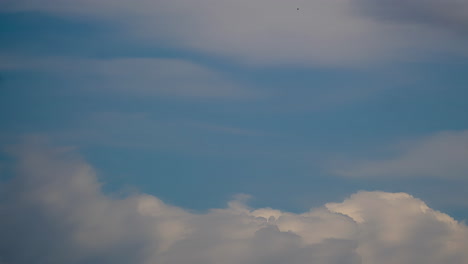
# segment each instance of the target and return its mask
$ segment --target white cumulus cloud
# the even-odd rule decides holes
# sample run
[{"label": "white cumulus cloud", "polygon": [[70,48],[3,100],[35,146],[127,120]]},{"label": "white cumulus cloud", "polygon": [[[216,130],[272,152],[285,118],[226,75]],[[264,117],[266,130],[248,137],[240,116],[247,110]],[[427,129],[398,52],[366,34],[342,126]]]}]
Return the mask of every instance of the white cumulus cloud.
[{"label": "white cumulus cloud", "polygon": [[226,208],[213,209],[205,213],[196,213],[167,204],[152,195],[138,194],[122,197],[103,194],[93,169],[69,150],[24,146],[13,149],[17,159],[13,179],[2,185],[0,191],[0,261],[11,264],[34,263],[148,263],[232,264],[289,263],[304,264],[308,263],[327,264],[412,264],[416,263],[435,264],[463,264],[468,262],[468,228],[447,215],[429,208],[424,202],[405,193],[359,192],[340,203],[329,203],[301,214],[286,212],[269,208],[254,209],[247,206],[242,196],[230,202]]}]

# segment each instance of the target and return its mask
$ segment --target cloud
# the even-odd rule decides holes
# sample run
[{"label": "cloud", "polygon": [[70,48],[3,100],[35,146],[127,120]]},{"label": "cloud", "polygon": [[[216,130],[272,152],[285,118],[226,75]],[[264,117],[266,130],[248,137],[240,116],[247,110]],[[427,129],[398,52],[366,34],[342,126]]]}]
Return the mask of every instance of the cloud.
[{"label": "cloud", "polygon": [[[252,142],[256,142],[259,138],[271,137],[270,133],[246,127],[228,125],[224,122],[209,122],[193,119],[188,119],[184,117],[160,118],[155,117],[148,113],[140,112],[129,113],[125,112],[93,112],[88,115],[83,114],[81,119],[67,128],[57,131],[50,131],[46,134],[53,137],[56,142],[69,142],[82,146],[102,146],[121,147],[127,149],[133,149],[159,151],[166,153],[173,153],[174,151],[192,156],[203,156],[218,157],[227,155],[231,157],[231,155],[245,157],[247,152],[252,156],[267,155],[259,150],[252,149]],[[22,136],[14,135],[5,135],[3,142],[13,142]]]},{"label": "cloud", "polygon": [[179,263],[205,264],[216,263],[230,264],[239,263],[258,264],[262,263],[373,264],[439,263],[456,264],[468,263],[468,228],[445,214],[430,209],[422,201],[404,193],[360,192],[341,203],[331,203],[301,214],[290,213],[268,208],[253,209],[246,206],[243,195],[229,203],[227,208],[210,210],[206,213],[196,213],[166,204],[156,197],[145,194],[134,194],[124,197],[103,194],[93,169],[68,149],[51,149],[31,144],[12,149],[18,159],[15,169],[15,177],[9,182],[1,185],[0,200],[0,260],[10,264],[33,263]]},{"label": "cloud", "polygon": [[468,130],[462,131],[448,131],[442,132],[417,140],[401,142],[395,149],[397,153],[392,157],[381,159],[357,160],[351,160],[345,163],[348,165],[338,165],[338,169],[331,170],[336,174],[349,177],[404,177],[408,176],[417,177],[421,177],[464,178],[468,177]]},{"label": "cloud", "polygon": [[[260,65],[274,65],[297,64],[336,66],[360,65],[382,61],[407,59],[408,55],[414,57],[429,51],[440,51],[467,54],[466,40],[447,35],[427,26],[423,26],[389,23],[384,19],[369,19],[368,14],[362,15],[362,7],[373,6],[378,10],[383,9],[381,5],[362,0],[317,0],[311,1],[301,0],[293,2],[278,0],[243,0],[234,2],[227,0],[188,0],[128,1],[124,0],[84,1],[77,2],[68,0],[48,0],[40,3],[29,0],[5,0],[2,10],[13,12],[24,11],[35,11],[48,13],[74,19],[112,24],[128,39],[139,39],[146,44],[165,45],[228,58],[239,62]],[[452,8],[444,8],[447,14],[439,16],[441,22],[459,21],[466,13],[466,9]],[[402,4],[393,13],[408,11],[407,18],[422,16],[419,8],[404,8],[409,5]],[[438,4],[433,10],[437,9],[445,4]],[[419,4],[425,1],[410,1]]]},{"label": "cloud", "polygon": [[50,80],[60,80],[64,87],[78,88],[93,91],[105,91],[140,96],[170,96],[204,98],[221,98],[242,99],[258,96],[254,91],[245,88],[231,80],[220,72],[192,62],[180,59],[146,58],[130,58],[96,59],[72,57],[44,57],[32,58],[12,55],[8,56],[4,55],[0,64],[0,70],[17,71],[32,71],[46,75]]},{"label": "cloud", "polygon": [[406,23],[423,24],[429,26],[435,26],[450,30],[456,33],[468,36],[468,1],[452,0],[441,1],[437,0],[383,0],[379,1],[363,0],[357,0],[359,6],[365,14],[372,16],[380,20],[392,21],[398,23]]}]

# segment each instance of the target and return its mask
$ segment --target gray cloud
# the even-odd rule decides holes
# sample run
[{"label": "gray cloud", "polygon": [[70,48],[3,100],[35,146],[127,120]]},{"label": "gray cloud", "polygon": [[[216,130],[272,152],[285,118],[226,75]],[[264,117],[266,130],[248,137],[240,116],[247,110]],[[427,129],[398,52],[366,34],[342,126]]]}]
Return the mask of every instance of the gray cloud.
[{"label": "gray cloud", "polygon": [[[104,21],[114,23],[126,38],[138,39],[147,43],[164,43],[172,46],[220,56],[244,63],[258,65],[299,64],[329,66],[337,66],[364,65],[381,61],[399,60],[424,54],[429,50],[467,54],[466,41],[442,33],[429,27],[417,27],[405,24],[391,25],[384,19],[368,19],[368,13],[379,18],[386,16],[396,20],[412,20],[433,21],[437,24],[450,24],[463,26],[466,21],[465,4],[435,4],[437,0],[425,1],[434,6],[424,12],[424,0],[398,1],[397,7],[385,8],[391,1],[384,1],[382,5],[373,3],[377,1],[356,0],[334,1],[323,0],[287,2],[280,0],[243,0],[234,2],[227,0],[186,0],[130,1],[126,0],[82,1],[78,4],[69,0],[48,0],[40,3],[28,0],[5,0],[3,4],[3,10],[11,12],[22,11],[40,11],[66,17],[70,19]],[[369,9],[366,15],[352,11],[357,8],[361,11]]]},{"label": "gray cloud", "polygon": [[410,264],[418,263],[437,264],[441,263],[462,264],[468,262],[468,228],[445,214],[430,209],[422,201],[404,193],[360,192],[341,203],[331,203],[301,214],[290,213],[268,208],[253,209],[244,204],[243,198],[231,201],[227,208],[210,210],[202,215],[166,204],[154,196],[143,194],[135,194],[121,198],[103,194],[93,169],[68,149],[50,149],[42,147],[23,146],[13,150],[18,159],[14,179],[0,187],[0,261],[11,264],[34,263],[192,263],[255,264],[266,263],[369,264]]},{"label": "gray cloud", "polygon": [[381,159],[348,160],[345,164],[334,165],[338,167],[331,170],[335,173],[342,176],[353,177],[419,177],[468,178],[468,131],[447,131],[438,133],[416,140],[402,142],[393,147],[393,151],[396,152],[392,157]]},{"label": "gray cloud", "polygon": [[366,14],[381,20],[403,23],[413,23],[424,24],[428,26],[433,26],[440,27],[444,29],[448,29],[466,36],[468,35],[468,1],[462,0],[447,0],[443,1],[437,0],[382,0],[378,1],[366,0],[356,0],[360,9]]},{"label": "gray cloud", "polygon": [[220,98],[243,99],[259,96],[255,92],[247,89],[236,83],[220,72],[189,61],[177,59],[147,58],[94,59],[71,57],[30,57],[7,55],[1,57],[0,69],[15,71],[32,71],[40,73],[50,80],[55,81],[60,80],[66,88],[78,88],[94,92],[105,91],[116,93],[123,93],[127,95],[146,96],[170,96],[204,98]]}]

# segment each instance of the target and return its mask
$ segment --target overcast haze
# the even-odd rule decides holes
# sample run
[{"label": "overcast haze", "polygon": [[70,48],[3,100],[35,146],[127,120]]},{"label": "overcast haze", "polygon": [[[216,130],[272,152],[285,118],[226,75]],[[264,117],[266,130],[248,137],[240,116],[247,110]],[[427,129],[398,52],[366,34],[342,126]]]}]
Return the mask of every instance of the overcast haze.
[{"label": "overcast haze", "polygon": [[100,0],[0,0],[0,264],[58,263],[215,264],[307,264],[468,264],[468,114],[468,0],[295,0],[291,1],[269,0]]}]

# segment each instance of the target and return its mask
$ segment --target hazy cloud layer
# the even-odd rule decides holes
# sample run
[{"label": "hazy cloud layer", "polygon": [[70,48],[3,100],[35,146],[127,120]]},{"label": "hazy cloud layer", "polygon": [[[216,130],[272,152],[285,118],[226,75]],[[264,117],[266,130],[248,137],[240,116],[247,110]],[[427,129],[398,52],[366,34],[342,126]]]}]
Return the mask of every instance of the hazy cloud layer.
[{"label": "hazy cloud layer", "polygon": [[249,91],[243,87],[216,70],[188,61],[179,59],[147,58],[126,58],[104,59],[94,59],[74,57],[35,57],[28,58],[23,56],[1,55],[0,70],[17,71],[31,71],[40,73],[47,78],[54,81],[60,80],[65,88],[76,87],[93,91],[123,92],[127,95],[152,96],[169,96],[211,98],[245,98],[256,96],[254,91]]},{"label": "hazy cloud layer", "polygon": [[244,263],[258,264],[262,263],[373,264],[412,264],[416,263],[437,264],[462,264],[468,262],[468,228],[445,214],[430,209],[422,201],[404,193],[360,192],[341,203],[330,203],[302,214],[295,214],[267,208],[254,209],[244,205],[244,196],[240,196],[223,209],[214,209],[202,214],[192,212],[166,204],[154,196],[142,194],[136,194],[123,198],[103,194],[92,168],[66,149],[48,149],[37,147],[19,147],[13,151],[18,158],[13,180],[1,186],[0,201],[0,261],[11,264],[34,263],[155,263],[227,264]]},{"label": "hazy cloud layer", "polygon": [[365,14],[370,15],[378,19],[402,23],[410,23],[423,24],[427,26],[435,26],[451,30],[456,33],[468,36],[468,1],[464,0],[447,0],[443,1],[437,0],[382,0],[378,1],[366,0],[356,0],[359,4],[359,6]]},{"label": "hazy cloud layer", "polygon": [[[111,0],[95,1],[48,0],[39,2],[30,0],[5,0],[0,3],[3,10],[12,12],[21,11],[37,11],[85,21],[103,22],[113,24],[127,38],[143,40],[147,43],[166,44],[230,58],[244,63],[261,64],[308,64],[336,66],[363,64],[377,61],[407,59],[409,55],[417,57],[429,51],[458,52],[467,53],[466,45],[467,41],[445,33],[439,29],[439,25],[464,31],[467,14],[467,4],[462,1],[448,3],[435,0],[389,1],[345,0],[284,1],[280,0],[243,0],[239,1],[221,0],[186,0],[176,1],[168,0],[146,1]],[[429,23],[416,24],[396,23],[391,20],[416,21],[424,21]],[[379,19],[368,19],[375,16]]]},{"label": "hazy cloud layer", "polygon": [[348,161],[346,165],[338,165],[342,167],[332,171],[339,175],[353,177],[404,177],[408,176],[423,177],[464,178],[468,178],[468,131],[448,131],[439,133],[417,140],[402,142],[392,148],[396,154],[392,157],[382,159],[352,160]]}]

